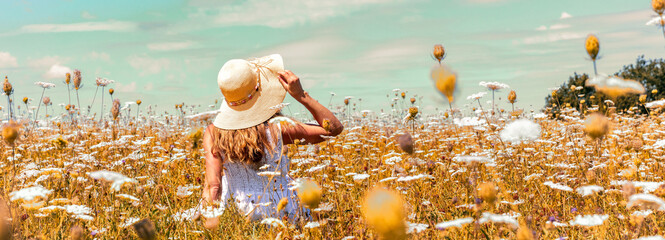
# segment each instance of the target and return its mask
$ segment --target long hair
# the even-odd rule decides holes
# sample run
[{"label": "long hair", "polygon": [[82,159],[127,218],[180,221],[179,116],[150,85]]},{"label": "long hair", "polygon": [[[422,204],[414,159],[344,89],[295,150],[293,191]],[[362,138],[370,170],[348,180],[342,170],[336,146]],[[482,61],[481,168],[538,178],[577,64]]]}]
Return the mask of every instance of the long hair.
[{"label": "long hair", "polygon": [[[239,162],[251,165],[260,162],[266,154],[273,155],[276,147],[276,143],[279,139],[276,134],[280,134],[276,128],[271,124],[267,122],[271,119],[255,126],[243,129],[233,130],[226,130],[214,127],[211,133],[213,141],[212,154],[219,157],[224,161],[235,162]],[[268,136],[268,131],[270,131],[271,139]]]}]

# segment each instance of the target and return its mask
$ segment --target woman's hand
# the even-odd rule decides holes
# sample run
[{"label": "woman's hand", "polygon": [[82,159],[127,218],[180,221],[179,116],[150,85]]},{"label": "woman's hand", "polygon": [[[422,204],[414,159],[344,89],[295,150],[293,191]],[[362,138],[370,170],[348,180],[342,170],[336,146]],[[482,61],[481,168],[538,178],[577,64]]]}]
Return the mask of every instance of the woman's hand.
[{"label": "woman's hand", "polygon": [[288,93],[296,100],[300,100],[305,97],[305,92],[303,89],[298,76],[297,76],[289,70],[285,70],[284,72],[278,72],[279,76],[280,82]]}]

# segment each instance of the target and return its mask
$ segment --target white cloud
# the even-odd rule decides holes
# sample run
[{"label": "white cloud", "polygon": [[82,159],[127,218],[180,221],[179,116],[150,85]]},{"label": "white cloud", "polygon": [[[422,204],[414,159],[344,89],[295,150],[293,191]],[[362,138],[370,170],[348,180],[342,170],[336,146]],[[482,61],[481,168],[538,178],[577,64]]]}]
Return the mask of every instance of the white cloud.
[{"label": "white cloud", "polygon": [[550,30],[554,30],[570,28],[571,26],[572,25],[564,24],[554,24],[549,27]]},{"label": "white cloud", "polygon": [[0,52],[0,68],[6,68],[17,67],[18,65],[17,58],[13,56],[8,52]]},{"label": "white cloud", "polygon": [[63,64],[65,63],[70,59],[58,56],[47,56],[37,59],[30,59],[28,62],[28,66],[41,70],[41,69],[48,68],[54,65],[59,64]]},{"label": "white cloud", "polygon": [[65,79],[66,73],[70,73],[73,71],[69,67],[58,64],[53,64],[47,72],[43,74],[43,77],[49,79]]},{"label": "white cloud", "polygon": [[585,38],[586,34],[571,32],[563,32],[561,33],[553,33],[542,36],[536,36],[524,38],[522,42],[525,44],[536,44],[554,42],[568,40]]},{"label": "white cloud", "polygon": [[155,51],[169,51],[180,50],[188,48],[192,45],[193,45],[193,42],[189,41],[185,41],[187,42],[173,42],[155,43],[151,43],[147,45],[148,49]]},{"label": "white cloud", "polygon": [[149,90],[153,90],[153,84],[154,83],[150,82],[148,83],[144,86],[144,90],[151,91]]},{"label": "white cloud", "polygon": [[542,25],[537,28],[535,29],[538,31],[544,31],[548,29],[548,27],[544,25]]},{"label": "white cloud", "polygon": [[115,32],[130,31],[135,30],[138,28],[137,24],[130,22],[117,21],[113,20],[111,20],[104,22],[85,22],[66,24],[40,24],[26,25],[20,28],[24,32],[32,33],[45,32],[73,32],[96,31],[110,31]]},{"label": "white cloud", "polygon": [[254,25],[267,26],[277,28],[284,28],[300,24],[319,21],[338,16],[345,15],[372,5],[390,3],[390,1],[372,0],[348,0],[326,1],[302,0],[279,1],[275,0],[250,0],[246,1],[238,2],[238,4],[225,4],[221,7],[212,9],[204,7],[198,9],[198,11],[190,15],[190,17],[204,17],[209,16],[211,11],[215,13],[213,20],[216,24],[224,26],[249,25]]},{"label": "white cloud", "polygon": [[89,58],[92,60],[99,60],[107,62],[110,61],[110,56],[108,53],[102,52],[98,52],[94,51],[89,54]]},{"label": "white cloud", "polygon": [[128,93],[135,92],[137,88],[136,83],[137,82],[132,82],[129,84],[116,83],[116,87],[115,90],[117,90],[120,92],[126,92]]},{"label": "white cloud", "polygon": [[566,12],[562,12],[561,17],[560,15],[560,19],[565,19],[572,18],[573,16]]},{"label": "white cloud", "polygon": [[163,69],[167,68],[170,64],[170,60],[165,58],[153,58],[143,55],[137,56],[139,55],[135,55],[128,58],[128,63],[134,68],[141,71],[140,74],[141,76],[160,73]]},{"label": "white cloud", "polygon": [[84,19],[95,19],[96,17],[96,16],[91,14],[90,12],[86,11],[82,11],[81,13],[81,17]]}]

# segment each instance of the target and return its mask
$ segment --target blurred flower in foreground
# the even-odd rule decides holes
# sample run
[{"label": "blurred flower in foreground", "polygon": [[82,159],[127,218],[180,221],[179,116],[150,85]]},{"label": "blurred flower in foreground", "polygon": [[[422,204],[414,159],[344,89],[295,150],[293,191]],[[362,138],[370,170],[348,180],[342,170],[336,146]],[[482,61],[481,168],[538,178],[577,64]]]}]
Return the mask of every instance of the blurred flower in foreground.
[{"label": "blurred flower in foreground", "polygon": [[368,224],[374,228],[383,239],[406,239],[406,234],[405,215],[403,207],[403,202],[401,198],[397,193],[384,189],[380,187],[376,187],[369,192],[365,199],[363,206],[363,214]]},{"label": "blurred flower in foreground", "polygon": [[613,98],[626,94],[632,94],[630,93],[639,94],[644,93],[645,89],[641,83],[637,81],[628,79],[624,79],[617,76],[609,76],[600,74],[586,81],[586,86],[592,86],[597,90],[606,94]]},{"label": "blurred flower in foreground", "polygon": [[317,208],[321,200],[322,190],[320,186],[315,182],[311,180],[305,179],[298,179],[296,185],[297,193],[298,191],[298,196],[303,204],[309,209],[313,209]]},{"label": "blurred flower in foreground", "polygon": [[431,73],[431,78],[434,82],[435,86],[439,92],[445,95],[450,104],[454,101],[454,94],[456,87],[457,74],[450,69],[446,64],[440,64],[442,65],[437,65],[432,68]]},{"label": "blurred flower in foreground", "polygon": [[610,127],[610,123],[608,119],[603,115],[599,113],[594,113],[590,115],[586,118],[584,132],[593,139],[600,139],[609,132]]},{"label": "blurred flower in foreground", "polygon": [[502,140],[510,142],[532,141],[539,138],[541,133],[541,126],[538,124],[526,119],[520,119],[510,123],[500,132],[500,136]]}]

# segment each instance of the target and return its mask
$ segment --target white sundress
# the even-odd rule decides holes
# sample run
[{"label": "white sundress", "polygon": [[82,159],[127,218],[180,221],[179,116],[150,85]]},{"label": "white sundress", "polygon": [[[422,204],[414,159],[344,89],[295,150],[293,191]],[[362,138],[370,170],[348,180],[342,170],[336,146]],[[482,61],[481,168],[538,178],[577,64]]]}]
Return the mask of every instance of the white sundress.
[{"label": "white sundress", "polygon": [[[308,217],[308,212],[300,205],[299,200],[295,192],[289,189],[289,185],[293,180],[288,176],[290,161],[287,157],[282,154],[283,145],[280,131],[280,136],[277,142],[276,147],[271,156],[267,150],[264,157],[256,167],[249,166],[239,161],[234,162],[226,161],[223,166],[224,167],[223,174],[221,181],[222,192],[221,197],[221,206],[226,209],[229,199],[233,199],[239,211],[254,220],[258,220],[270,217],[280,219],[285,216],[292,220],[298,219],[304,217]],[[288,203],[284,209],[277,213],[277,206],[282,198],[287,198]],[[272,136],[268,130],[268,139],[272,142]]]}]

